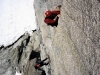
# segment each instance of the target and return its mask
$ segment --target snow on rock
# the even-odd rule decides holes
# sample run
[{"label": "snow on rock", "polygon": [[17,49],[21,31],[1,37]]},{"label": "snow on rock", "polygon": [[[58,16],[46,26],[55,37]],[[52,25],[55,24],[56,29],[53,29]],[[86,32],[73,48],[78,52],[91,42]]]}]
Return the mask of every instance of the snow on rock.
[{"label": "snow on rock", "polygon": [[15,75],[23,75],[20,73],[18,73],[17,70]]}]

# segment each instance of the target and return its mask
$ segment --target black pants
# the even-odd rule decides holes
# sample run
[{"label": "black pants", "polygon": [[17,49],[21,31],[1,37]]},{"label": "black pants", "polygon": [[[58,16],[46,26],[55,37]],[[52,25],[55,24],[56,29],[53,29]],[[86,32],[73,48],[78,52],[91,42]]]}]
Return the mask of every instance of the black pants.
[{"label": "black pants", "polygon": [[45,58],[44,60],[40,61],[39,65],[40,63],[40,66],[47,65],[49,64],[43,61],[45,61],[49,58]]}]

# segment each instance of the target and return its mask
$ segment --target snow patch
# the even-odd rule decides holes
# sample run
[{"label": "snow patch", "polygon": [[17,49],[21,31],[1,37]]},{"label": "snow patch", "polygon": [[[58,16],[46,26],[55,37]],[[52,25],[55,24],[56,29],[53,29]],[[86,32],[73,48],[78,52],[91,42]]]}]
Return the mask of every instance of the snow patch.
[{"label": "snow patch", "polygon": [[17,70],[15,75],[23,75],[20,73],[18,73]]}]

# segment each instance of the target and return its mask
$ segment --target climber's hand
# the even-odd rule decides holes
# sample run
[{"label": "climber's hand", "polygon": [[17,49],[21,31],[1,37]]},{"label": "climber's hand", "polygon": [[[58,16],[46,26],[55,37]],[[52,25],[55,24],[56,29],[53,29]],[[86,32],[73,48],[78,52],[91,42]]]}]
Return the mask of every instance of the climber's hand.
[{"label": "climber's hand", "polygon": [[59,17],[60,17],[60,14],[56,15]]}]

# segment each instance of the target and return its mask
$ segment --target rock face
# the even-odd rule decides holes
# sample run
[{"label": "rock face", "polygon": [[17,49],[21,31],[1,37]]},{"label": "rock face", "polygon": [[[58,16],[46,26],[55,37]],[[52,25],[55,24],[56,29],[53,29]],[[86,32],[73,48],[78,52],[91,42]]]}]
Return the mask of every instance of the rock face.
[{"label": "rock face", "polygon": [[[50,57],[51,61],[50,66],[46,66],[44,69],[46,70],[47,75],[99,75],[100,73],[100,51],[100,1],[98,0],[91,0],[93,1],[85,0],[46,0],[35,0],[35,8],[37,20],[39,28],[43,40],[43,44],[45,45],[41,45],[41,58],[43,58],[44,59],[47,53]],[[56,8],[54,7],[58,5],[61,4],[62,6],[61,11],[61,15],[59,21],[59,23],[57,27],[53,27],[49,26],[44,23],[44,14],[47,9],[49,9],[50,10]]]},{"label": "rock face", "polygon": [[[22,71],[22,75],[45,75],[41,71],[35,70],[34,66],[36,62],[36,58],[41,57],[41,59],[47,58],[46,57],[48,54],[50,58],[50,62],[47,66],[43,66],[43,68],[45,71],[46,75],[96,75],[100,75],[100,0],[91,0],[93,1],[85,0],[35,0],[34,6],[36,14],[37,24],[38,22],[37,29],[35,32],[34,31],[32,36],[28,35],[30,34],[25,34],[22,36],[15,42],[13,44],[6,47],[0,47],[0,75],[15,75],[16,67],[17,67]],[[57,5],[62,5],[61,10],[61,15],[59,19],[58,26],[56,27],[49,26],[44,23],[44,15],[45,11],[49,9],[50,10],[54,9]]]},{"label": "rock face", "polygon": [[16,68],[20,69],[18,70],[21,71],[22,75],[32,75],[32,74],[36,75],[40,75],[42,73],[40,72],[36,72],[35,68],[34,67],[36,60],[36,58],[40,57],[40,52],[39,54],[40,48],[39,50],[40,41],[39,34],[38,36],[37,31],[35,31],[31,37],[28,33],[23,35],[14,43],[13,44],[6,47],[3,47],[0,51],[0,75],[15,75],[15,71],[17,71]]}]

